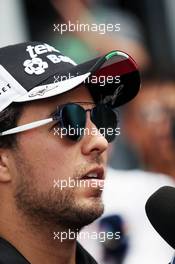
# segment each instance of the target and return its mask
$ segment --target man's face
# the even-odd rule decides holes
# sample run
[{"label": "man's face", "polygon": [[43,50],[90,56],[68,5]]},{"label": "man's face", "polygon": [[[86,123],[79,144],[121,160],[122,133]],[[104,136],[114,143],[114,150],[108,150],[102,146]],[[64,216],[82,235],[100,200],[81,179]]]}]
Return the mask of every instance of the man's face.
[{"label": "man's face", "polygon": [[[105,168],[107,157],[106,152],[108,144],[105,138],[100,135],[85,135],[81,140],[77,142],[70,140],[67,136],[63,138],[54,133],[53,123],[18,134],[18,144],[17,149],[12,150],[12,159],[11,174],[13,175],[12,188],[16,206],[22,214],[26,216],[36,224],[45,223],[52,225],[59,225],[66,227],[79,228],[91,222],[101,215],[103,211],[103,204],[101,198],[101,190],[100,186],[94,187],[83,186],[79,187],[81,177],[91,172],[101,174]],[[33,102],[27,105],[19,121],[18,125],[33,122],[33,121],[47,118],[59,105],[69,102],[93,102],[92,98],[86,88],[81,87],[62,95],[50,99]],[[66,180],[68,185],[68,179],[72,179],[76,183],[75,187],[66,187],[61,190],[56,183]],[[88,111],[86,125],[90,130],[96,126],[90,120]],[[93,108],[94,104],[82,105],[85,108]],[[59,127],[56,124],[55,128]]]}]

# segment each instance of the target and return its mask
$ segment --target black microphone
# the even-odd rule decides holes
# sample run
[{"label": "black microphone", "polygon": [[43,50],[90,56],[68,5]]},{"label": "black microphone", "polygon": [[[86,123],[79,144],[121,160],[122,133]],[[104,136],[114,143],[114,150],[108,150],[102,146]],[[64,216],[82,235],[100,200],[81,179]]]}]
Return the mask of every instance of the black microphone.
[{"label": "black microphone", "polygon": [[152,225],[155,229],[160,235],[169,245],[175,249],[175,189],[174,187],[164,186],[166,187],[162,187],[150,196],[146,203],[145,208],[147,216]]}]

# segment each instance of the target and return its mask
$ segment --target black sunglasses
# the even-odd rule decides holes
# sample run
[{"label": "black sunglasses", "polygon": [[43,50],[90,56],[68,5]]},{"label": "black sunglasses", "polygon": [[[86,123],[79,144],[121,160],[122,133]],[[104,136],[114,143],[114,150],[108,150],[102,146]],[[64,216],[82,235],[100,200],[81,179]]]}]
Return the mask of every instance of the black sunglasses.
[{"label": "black sunglasses", "polygon": [[[85,109],[79,104],[93,104],[89,102],[77,102],[75,103],[69,103],[62,105],[57,108],[56,112],[50,115],[50,118],[45,119],[36,121],[23,125],[15,127],[0,133],[0,136],[3,136],[17,133],[25,131],[48,124],[55,121],[60,125],[60,128],[66,130],[66,135],[72,140],[77,141],[81,139],[85,134],[89,134],[89,130],[86,127],[86,113],[90,111],[90,118],[91,120],[99,131],[106,139],[108,142],[112,142],[118,133],[117,128],[117,114],[112,109],[112,108],[105,104],[97,104],[94,108],[90,109]],[[93,133],[94,135],[94,130]]]},{"label": "black sunglasses", "polygon": [[[67,133],[66,135],[72,140],[77,141],[81,139],[88,131],[86,127],[86,113],[90,111],[90,118],[91,120],[99,131],[106,139],[108,142],[112,142],[114,139],[116,134],[115,134],[117,126],[117,114],[108,106],[104,104],[97,104],[94,108],[90,109],[84,109],[80,104],[76,103],[67,103],[67,104],[60,106],[57,110],[53,115],[53,120],[58,121],[59,121],[60,127],[66,129]],[[84,101],[83,104],[85,104]]]}]

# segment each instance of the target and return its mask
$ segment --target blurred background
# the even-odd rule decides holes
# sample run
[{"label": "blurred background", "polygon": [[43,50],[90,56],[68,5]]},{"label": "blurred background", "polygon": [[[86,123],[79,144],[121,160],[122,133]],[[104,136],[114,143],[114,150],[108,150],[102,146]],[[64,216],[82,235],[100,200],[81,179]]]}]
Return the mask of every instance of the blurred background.
[{"label": "blurred background", "polygon": [[[115,49],[124,51],[132,56],[137,63],[141,72],[142,82],[142,88],[140,93],[132,102],[118,109],[120,116],[119,125],[121,129],[121,134],[110,147],[109,156],[109,168],[107,172],[107,181],[104,196],[105,212],[103,217],[86,229],[90,232],[97,230],[113,231],[120,230],[122,235],[120,241],[108,241],[104,244],[97,241],[80,241],[87,248],[100,263],[115,264],[153,264],[157,263],[162,264],[167,263],[171,258],[172,251],[168,246],[155,232],[145,217],[144,206],[147,199],[155,190],[163,185],[174,185],[175,173],[175,39],[175,0],[134,0],[37,0],[0,0],[0,47],[29,40],[43,41],[54,46],[78,63],[106,53]],[[62,23],[65,29],[70,23],[77,26],[82,23],[89,25],[118,25],[119,30],[110,30],[105,32],[88,30],[84,32],[79,30],[66,30],[62,33],[59,29]]]}]

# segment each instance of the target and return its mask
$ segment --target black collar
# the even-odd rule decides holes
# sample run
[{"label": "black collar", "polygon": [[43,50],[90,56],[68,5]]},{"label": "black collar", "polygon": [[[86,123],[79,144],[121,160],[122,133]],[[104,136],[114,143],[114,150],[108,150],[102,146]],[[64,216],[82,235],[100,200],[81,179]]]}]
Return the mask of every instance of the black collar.
[{"label": "black collar", "polygon": [[[0,238],[0,264],[29,264],[31,263],[27,261],[14,246],[12,246],[9,242],[2,238]],[[77,242],[76,257],[76,264],[97,264],[97,263],[87,251]]]}]

